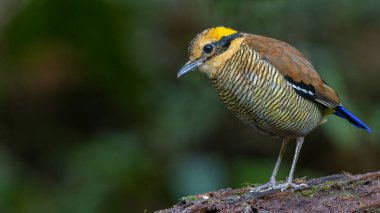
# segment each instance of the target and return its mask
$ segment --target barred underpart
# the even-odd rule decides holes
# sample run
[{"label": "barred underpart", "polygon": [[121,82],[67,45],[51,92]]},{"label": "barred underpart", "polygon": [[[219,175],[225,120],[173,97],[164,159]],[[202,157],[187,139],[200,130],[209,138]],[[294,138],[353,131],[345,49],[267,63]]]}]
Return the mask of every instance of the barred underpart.
[{"label": "barred underpart", "polygon": [[261,58],[259,54],[246,45],[242,45],[239,51],[237,52],[220,68],[212,81],[225,105],[240,119],[249,126],[269,134],[282,137],[305,136],[319,124],[323,116],[323,107],[318,103],[308,100],[296,93],[292,86],[278,71],[278,70],[267,61]]}]

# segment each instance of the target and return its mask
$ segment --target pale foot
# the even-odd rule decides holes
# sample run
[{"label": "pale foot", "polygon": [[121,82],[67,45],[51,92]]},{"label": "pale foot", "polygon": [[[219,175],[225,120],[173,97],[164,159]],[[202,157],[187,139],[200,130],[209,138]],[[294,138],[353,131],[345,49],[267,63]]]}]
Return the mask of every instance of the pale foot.
[{"label": "pale foot", "polygon": [[280,184],[273,186],[273,189],[281,189],[279,190],[284,191],[289,188],[298,189],[302,188],[307,187],[307,184],[303,183],[301,184],[297,184],[290,182],[292,181],[287,181],[286,183]]},{"label": "pale foot", "polygon": [[274,189],[272,188],[276,185],[276,181],[273,179],[269,181],[269,182],[259,186],[255,187],[250,190],[251,193],[268,191],[269,190]]},{"label": "pale foot", "polygon": [[279,189],[282,191],[284,191],[289,188],[298,189],[300,189],[308,186],[308,185],[304,183],[300,184],[296,184],[288,181],[288,182],[281,184],[276,184],[276,180],[272,180],[267,183],[256,187],[250,190],[251,193],[263,192],[274,189]]}]

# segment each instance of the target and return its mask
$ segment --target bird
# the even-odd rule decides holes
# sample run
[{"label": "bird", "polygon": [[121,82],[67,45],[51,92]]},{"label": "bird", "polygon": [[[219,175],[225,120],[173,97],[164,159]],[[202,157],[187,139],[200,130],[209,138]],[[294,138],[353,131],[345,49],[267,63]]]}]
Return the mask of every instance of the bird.
[{"label": "bird", "polygon": [[[268,135],[282,139],[282,143],[278,157],[269,182],[254,188],[250,192],[261,192],[274,189],[284,191],[288,189],[296,190],[308,186],[304,183],[300,184],[293,183],[293,177],[298,157],[305,138],[312,130],[326,121],[326,117],[332,114],[345,119],[356,127],[371,132],[369,127],[344,107],[338,95],[331,86],[324,81],[310,62],[299,50],[287,43],[276,39],[258,35],[240,32],[228,27],[220,26],[207,29],[197,34],[188,47],[189,61],[177,72],[177,78],[198,70],[209,78],[226,107],[239,119],[248,126]],[[296,147],[289,175],[284,182],[276,182],[276,176],[289,141],[296,139]]]}]

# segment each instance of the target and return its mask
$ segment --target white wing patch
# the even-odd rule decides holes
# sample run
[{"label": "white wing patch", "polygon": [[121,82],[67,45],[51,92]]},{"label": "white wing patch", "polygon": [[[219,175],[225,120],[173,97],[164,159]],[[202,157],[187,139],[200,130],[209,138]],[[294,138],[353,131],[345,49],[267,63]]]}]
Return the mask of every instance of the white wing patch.
[{"label": "white wing patch", "polygon": [[295,89],[304,93],[306,94],[304,95],[312,95],[313,97],[314,93],[312,91],[308,90],[307,90],[296,85],[289,82],[286,82],[293,87]]}]

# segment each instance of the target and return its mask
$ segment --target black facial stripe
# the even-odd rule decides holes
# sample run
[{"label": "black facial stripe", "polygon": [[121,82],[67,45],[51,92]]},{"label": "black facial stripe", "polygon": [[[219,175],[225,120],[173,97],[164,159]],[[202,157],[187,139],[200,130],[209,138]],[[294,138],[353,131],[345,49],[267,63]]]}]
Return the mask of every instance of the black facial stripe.
[{"label": "black facial stripe", "polygon": [[230,42],[235,39],[242,36],[241,35],[238,31],[237,33],[232,34],[228,36],[224,36],[218,41],[213,43],[217,46],[225,46],[227,44],[229,45]]},{"label": "black facial stripe", "polygon": [[[232,34],[228,36],[224,36],[218,41],[212,43],[210,44],[214,45],[215,49],[213,54],[208,57],[210,58],[220,54],[227,50],[232,41],[237,38],[242,37],[242,35],[238,32],[233,34]],[[203,56],[206,53],[202,53]]]}]

